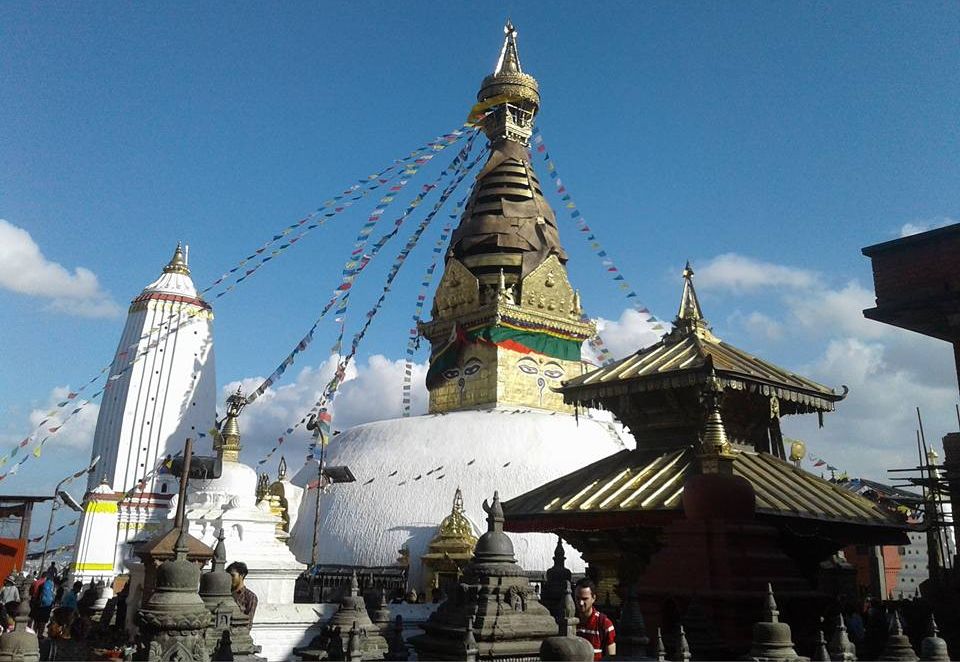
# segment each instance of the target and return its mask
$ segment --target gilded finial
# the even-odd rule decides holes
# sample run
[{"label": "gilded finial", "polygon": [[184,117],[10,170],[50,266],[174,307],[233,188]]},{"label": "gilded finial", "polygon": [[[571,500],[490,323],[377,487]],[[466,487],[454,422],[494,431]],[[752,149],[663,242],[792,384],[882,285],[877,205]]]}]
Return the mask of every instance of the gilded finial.
[{"label": "gilded finial", "polygon": [[174,273],[189,276],[190,272],[187,261],[185,252],[181,242],[178,242],[173,256],[168,264],[164,267],[163,272],[166,273]]},{"label": "gilded finial", "polygon": [[676,338],[677,336],[684,337],[692,333],[702,338],[716,340],[710,331],[707,321],[704,319],[698,297],[696,293],[693,281],[694,270],[688,260],[682,272],[684,282],[680,305],[674,324],[674,330],[670,335]]},{"label": "gilded finial", "polygon": [[518,32],[509,18],[504,25],[505,40],[495,69],[493,74],[510,73],[518,74],[522,72],[516,42]]},{"label": "gilded finial", "polygon": [[712,373],[701,393],[702,403],[709,410],[705,421],[701,443],[703,467],[705,472],[712,472],[721,471],[719,459],[732,457],[731,446],[727,436],[721,413],[721,402],[723,398],[723,386],[718,377]]},{"label": "gilded finial", "polygon": [[457,487],[454,497],[451,511],[449,515],[443,519],[438,527],[434,542],[440,538],[453,538],[467,542],[472,546],[476,541],[473,527],[466,515],[463,503],[463,498],[461,489]]},{"label": "gilded finial", "polygon": [[246,399],[242,393],[242,387],[238,387],[237,391],[232,395],[228,397],[226,402],[227,408],[226,416],[220,430],[220,438],[217,449],[224,461],[239,462],[240,444],[240,430],[237,419],[247,403]]},{"label": "gilded finial", "polygon": [[480,121],[489,140],[494,146],[505,140],[527,144],[532,133],[534,117],[538,111],[540,103],[539,86],[534,77],[522,71],[517,44],[517,30],[509,20],[504,27],[505,37],[494,71],[483,79],[477,98],[478,103],[471,111],[472,121]]},{"label": "gilded finial", "polygon": [[703,316],[693,283],[693,278],[694,272],[688,260],[682,273],[684,280],[684,286],[679,310],[677,316],[679,320],[701,321]]}]

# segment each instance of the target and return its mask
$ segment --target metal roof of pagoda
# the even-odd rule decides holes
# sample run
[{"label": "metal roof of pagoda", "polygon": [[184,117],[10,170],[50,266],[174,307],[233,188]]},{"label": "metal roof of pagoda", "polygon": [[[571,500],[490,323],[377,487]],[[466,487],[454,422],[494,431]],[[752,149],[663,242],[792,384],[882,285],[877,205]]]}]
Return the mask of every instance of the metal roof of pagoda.
[{"label": "metal roof of pagoda", "polygon": [[[504,506],[509,523],[526,518],[567,518],[564,527],[576,516],[605,513],[630,513],[682,511],[681,501],[684,484],[689,476],[698,472],[695,450],[692,446],[666,452],[654,450],[624,450],[506,502]],[[794,466],[767,453],[740,451],[734,454],[733,473],[747,479],[755,490],[757,514],[810,519],[849,524],[903,528],[904,524],[872,501]]]},{"label": "metal roof of pagoda", "polygon": [[813,410],[833,411],[833,404],[846,396],[846,386],[840,395],[830,388],[766,361],[721,340],[713,334],[702,314],[692,280],[693,272],[688,263],[683,273],[684,287],[680,307],[673,330],[656,343],[618,361],[565,382],[561,389],[567,401],[591,401],[601,397],[639,391],[667,389],[702,383],[714,373],[725,388],[754,390],[764,395],[776,395],[779,399],[800,404]]}]

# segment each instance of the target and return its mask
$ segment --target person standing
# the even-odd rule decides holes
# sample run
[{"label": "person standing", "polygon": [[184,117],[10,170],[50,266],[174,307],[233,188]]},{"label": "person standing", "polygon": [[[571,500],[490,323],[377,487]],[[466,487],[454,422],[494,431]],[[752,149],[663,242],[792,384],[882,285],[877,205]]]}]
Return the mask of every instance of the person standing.
[{"label": "person standing", "polygon": [[594,661],[611,658],[616,655],[615,628],[611,620],[604,614],[593,607],[596,600],[596,585],[590,579],[584,579],[577,583],[576,599],[579,622],[577,629],[577,635],[589,641],[594,649]]},{"label": "person standing", "polygon": [[34,599],[37,605],[34,620],[33,628],[39,637],[43,638],[45,631],[46,625],[50,618],[51,612],[54,606],[56,591],[56,585],[55,581],[56,573],[55,569],[50,569],[47,573],[45,580],[38,588]]},{"label": "person standing", "polygon": [[3,588],[0,591],[0,604],[5,605],[11,602],[20,602],[20,593],[15,583],[13,576],[11,575],[6,578]]},{"label": "person standing", "polygon": [[233,596],[240,608],[249,617],[249,621],[252,626],[258,602],[258,599],[255,593],[245,586],[245,579],[248,573],[248,569],[246,564],[242,562],[233,562],[225,570],[231,575]]}]

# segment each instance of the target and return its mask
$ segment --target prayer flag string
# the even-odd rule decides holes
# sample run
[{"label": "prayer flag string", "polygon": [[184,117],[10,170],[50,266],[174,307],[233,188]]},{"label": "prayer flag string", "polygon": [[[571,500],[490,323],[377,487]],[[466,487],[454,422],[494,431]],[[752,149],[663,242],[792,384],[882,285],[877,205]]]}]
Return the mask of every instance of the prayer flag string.
[{"label": "prayer flag string", "polygon": [[[350,353],[339,363],[334,376],[315,407],[319,412],[317,416],[321,442],[330,438],[328,434],[332,420],[332,413],[328,411],[328,406],[334,399],[346,373],[346,368],[355,355],[361,341],[391,289],[392,284],[410,253],[439,211],[467,175],[486,154],[485,149],[469,164],[464,167],[463,160],[459,163],[455,179],[449,183],[432,209],[417,227],[405,246],[400,252],[391,268],[381,294],[377,301],[367,314],[365,323],[355,335],[352,341]],[[461,153],[464,159],[472,146],[471,140]],[[311,451],[315,451],[315,442],[311,447]]]},{"label": "prayer flag string", "polygon": [[[369,256],[364,254],[364,249],[370,234],[386,209],[395,199],[396,195],[383,198],[361,229],[353,250],[342,271],[341,282],[310,328],[293,349],[269,376],[253,391],[246,398],[248,404],[254,402],[283,375],[299,354],[306,350],[312,342],[321,321],[336,303],[340,302],[336,312],[339,317],[346,312],[346,302],[349,298],[350,290],[356,278],[370,262],[386,241],[382,237]],[[449,167],[439,175],[433,184],[424,186],[424,190],[418,194],[395,223],[394,229],[386,237],[396,233],[403,222],[419,205],[423,199],[448,172]],[[462,158],[459,153],[454,161]],[[466,146],[472,145],[472,138]],[[420,167],[415,164],[411,168]],[[402,180],[404,184],[410,180]]]},{"label": "prayer flag string", "polygon": [[[405,177],[402,182],[389,188],[387,195],[380,201],[381,205],[384,199],[392,199],[419,170],[433,159],[436,153],[455,143],[467,134],[469,130],[458,130],[439,137],[414,151],[408,156],[394,161],[390,166],[367,178],[359,180],[338,195],[324,202],[322,206],[296,223],[290,225],[274,234],[271,239],[242,260],[200,293],[206,293],[231,278],[236,277],[235,281],[213,297],[219,298],[231,291],[241,282],[247,279],[267,263],[295,244],[310,232],[324,224],[327,220],[344,211],[371,192],[390,183],[395,177]],[[267,254],[267,249],[279,240],[285,242]],[[302,230],[296,237],[286,239],[294,230]],[[251,268],[246,268],[252,260],[256,260],[260,258]]]},{"label": "prayer flag string", "polygon": [[[397,234],[405,219],[420,206],[425,195],[438,186],[451,170],[459,173],[475,141],[476,131],[446,169],[410,203],[391,230],[377,240],[368,255],[364,254],[360,260],[356,260],[358,253],[355,247],[350,257],[357,264],[346,264],[343,274],[343,280],[326,306],[311,331],[315,332],[320,320],[337,300],[339,294],[344,293],[347,303],[340,299],[341,303],[336,312],[340,330],[334,347],[341,348],[345,327],[345,316],[351,287],[357,277],[376,257],[389,240]],[[276,445],[256,464],[261,465],[265,464],[287,439],[313,415],[318,413],[326,397],[322,396],[308,413],[278,436]],[[338,361],[337,371],[325,391],[342,380],[345,375],[346,363]],[[390,274],[394,277],[399,269],[398,265],[405,261],[409,250],[404,250],[391,269]],[[318,419],[329,430],[329,414],[321,414]],[[362,330],[364,334],[376,311],[368,312],[367,322]],[[466,169],[470,170],[479,160],[478,156]],[[354,338],[353,353],[360,339]],[[441,201],[445,201],[445,197],[441,194]],[[388,275],[388,282],[392,282],[392,278]],[[462,174],[456,183],[462,180]],[[359,250],[362,254],[362,245]]]},{"label": "prayer flag string", "polygon": [[539,128],[535,128],[533,134],[533,144],[536,152],[542,154],[550,177],[553,181],[557,191],[578,231],[582,234],[590,247],[600,260],[604,269],[629,301],[632,307],[644,316],[645,321],[651,325],[652,330],[662,333],[666,331],[669,324],[661,320],[651,313],[649,309],[640,302],[637,294],[626,280],[621,270],[616,265],[605,248],[598,240],[595,232],[587,223],[572,197],[569,191],[560,178],[555,163],[551,158]]},{"label": "prayer flag string", "polygon": [[[406,156],[395,160],[380,172],[362,179],[339,195],[328,200],[313,213],[280,231],[237,265],[200,292],[207,293],[228,279],[257,256],[261,256],[259,263],[244,272],[223,292],[217,293],[216,298],[232,290],[255,271],[297,242],[308,232],[353,204],[357,198],[343,200],[349,194],[363,187],[362,197],[394,177],[407,175],[411,171],[410,164],[415,165],[417,169],[434,158],[435,153],[459,141],[466,135],[475,135],[475,129],[469,126],[446,133],[419,147]],[[84,390],[96,382],[121,359],[138,348],[142,341],[148,340],[171,320],[181,315],[185,311],[177,311],[172,313],[141,335],[134,343],[119,351],[113,362],[105,366],[90,380],[74,392],[69,392],[67,396],[52,409],[27,437],[22,440],[5,456],[0,458],[0,468],[38,437],[45,428],[50,432],[33,452],[36,457],[40,457],[42,445],[61,429],[65,423],[98,397],[125,372],[130,370],[135,362],[143,358],[163,340],[159,336],[142,351],[119,373],[111,375],[105,389],[100,391],[62,418],[57,416],[61,410],[70,406]],[[299,228],[303,228],[302,232],[272,251],[269,255],[262,255],[271,246]],[[166,335],[173,333],[174,329],[172,324]],[[0,481],[12,472],[0,475]],[[177,327],[179,331],[186,324],[180,323]],[[201,311],[188,311],[198,316]],[[17,466],[23,465],[24,459]]]},{"label": "prayer flag string", "polygon": [[[402,390],[402,417],[410,417],[411,404],[412,376],[413,358],[414,354],[419,345],[419,324],[422,318],[424,306],[429,288],[433,279],[436,268],[452,231],[452,222],[444,227],[433,249],[433,257],[423,276],[417,296],[407,345]],[[453,222],[458,217],[466,198],[466,195],[449,216]]]}]

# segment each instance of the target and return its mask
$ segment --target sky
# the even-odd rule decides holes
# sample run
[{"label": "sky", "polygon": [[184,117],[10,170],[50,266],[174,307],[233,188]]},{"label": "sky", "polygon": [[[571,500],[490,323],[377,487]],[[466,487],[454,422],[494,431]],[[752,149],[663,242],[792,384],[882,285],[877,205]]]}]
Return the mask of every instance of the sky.
[{"label": "sky", "polygon": [[[653,315],[669,321],[676,314],[684,262],[691,261],[705,314],[720,338],[849,394],[819,430],[814,420],[784,420],[785,432],[840,469],[883,481],[886,468],[913,463],[917,405],[930,441],[956,428],[957,385],[949,345],[862,319],[861,310],[874,305],[870,264],[861,247],[960,220],[959,7],[956,3],[795,2],[447,3],[94,3],[0,4],[0,90],[0,366],[0,455],[30,433],[50,407],[111,362],[129,302],[164,267],[178,239],[189,243],[194,281],[204,288],[270,238],[351,184],[462,124],[482,79],[495,65],[508,15],[517,26],[522,67],[539,80],[543,106],[537,122],[561,178],[609,256]],[[303,336],[336,285],[354,237],[371,206],[358,204],[310,234],[214,304],[217,379],[221,392],[258,385]],[[399,415],[404,349],[417,289],[440,229],[433,227],[407,262],[363,343],[334,409],[334,428]],[[616,286],[552,192],[571,277],[614,355],[624,356],[657,337]],[[333,321],[326,321],[314,343],[269,394],[245,413],[245,460],[253,464],[278,433],[307,411],[332,371]],[[1,487],[7,492],[42,493],[88,460],[97,409],[93,402]],[[404,233],[357,282],[349,334],[377,295]],[[425,411],[424,346],[416,356],[414,413]],[[404,201],[454,157],[448,149],[423,169]],[[296,467],[307,439],[299,436],[285,452]],[[547,169],[538,154],[534,164],[545,182]]]}]

